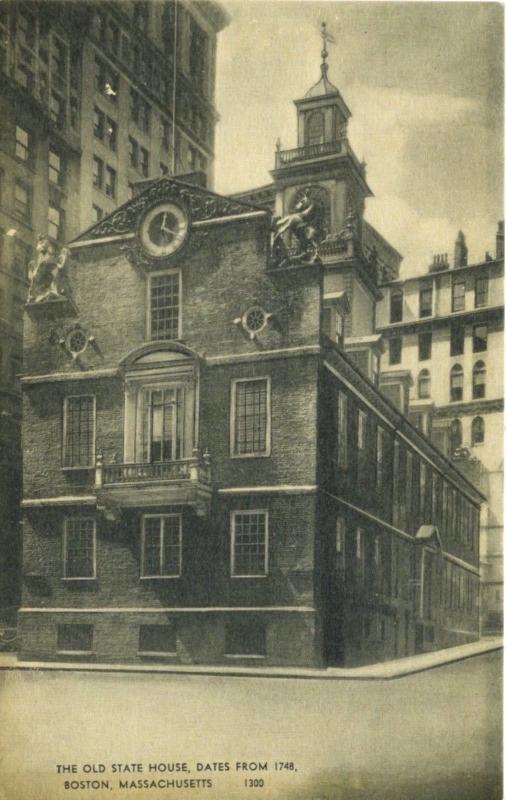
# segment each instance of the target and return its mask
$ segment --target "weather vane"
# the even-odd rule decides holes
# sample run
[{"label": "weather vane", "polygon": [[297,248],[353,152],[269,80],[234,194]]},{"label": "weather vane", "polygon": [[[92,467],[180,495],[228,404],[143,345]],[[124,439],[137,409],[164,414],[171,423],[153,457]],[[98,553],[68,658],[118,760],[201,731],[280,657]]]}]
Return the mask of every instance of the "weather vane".
[{"label": "weather vane", "polygon": [[321,66],[322,74],[326,73],[328,69],[328,65],[326,64],[326,60],[328,56],[327,43],[335,43],[335,37],[327,31],[326,22],[321,22],[321,28],[320,33],[323,43],[323,48],[321,52],[322,62]]}]

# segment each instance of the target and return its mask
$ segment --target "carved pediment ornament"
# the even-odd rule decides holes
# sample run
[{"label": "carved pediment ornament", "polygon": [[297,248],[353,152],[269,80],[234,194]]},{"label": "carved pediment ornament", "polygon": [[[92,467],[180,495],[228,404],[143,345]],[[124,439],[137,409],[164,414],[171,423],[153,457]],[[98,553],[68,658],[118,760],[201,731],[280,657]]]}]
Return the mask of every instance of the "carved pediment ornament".
[{"label": "carved pediment ornament", "polygon": [[170,200],[183,206],[187,211],[190,223],[244,212],[244,205],[220,196],[214,195],[199,187],[186,185],[170,179],[166,179],[156,183],[136,198],[97,225],[87,235],[92,238],[98,238],[113,235],[119,235],[131,232],[137,229],[142,216],[152,207],[158,203]]}]

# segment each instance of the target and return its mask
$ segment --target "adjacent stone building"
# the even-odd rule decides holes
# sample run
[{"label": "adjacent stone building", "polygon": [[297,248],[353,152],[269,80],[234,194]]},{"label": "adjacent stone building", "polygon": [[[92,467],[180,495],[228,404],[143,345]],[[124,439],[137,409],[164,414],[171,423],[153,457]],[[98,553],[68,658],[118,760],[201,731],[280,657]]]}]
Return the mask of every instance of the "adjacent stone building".
[{"label": "adjacent stone building", "polygon": [[383,298],[377,307],[377,326],[387,342],[387,352],[382,364],[381,386],[384,392],[401,408],[409,407],[409,419],[430,438],[488,498],[481,510],[482,631],[487,633],[500,631],[502,627],[503,592],[503,475],[502,434],[503,430],[504,260],[504,227],[500,222],[494,252],[478,262],[469,263],[465,236],[459,231],[452,260],[445,254],[436,255],[426,273],[402,280],[391,281],[382,285]]},{"label": "adjacent stone building", "polygon": [[139,179],[194,170],[202,171],[211,186],[213,178],[214,134],[217,115],[214,105],[217,33],[229,22],[225,11],[215,2],[186,2],[182,0],[95,2],[23,2],[6,0],[0,4],[0,110],[3,125],[0,137],[0,622],[13,616],[18,601],[20,467],[20,389],[18,376],[21,370],[23,305],[26,299],[28,265],[34,255],[37,234],[46,234],[53,243],[65,242],[131,197],[133,184]]},{"label": "adjacent stone building", "polygon": [[234,664],[355,665],[471,641],[478,637],[479,589],[479,510],[483,496],[378,388],[382,345],[373,323],[383,275],[396,276],[401,256],[362,219],[368,183],[346,137],[347,106],[329,81],[324,57],[321,79],[297,105],[301,139],[296,150],[277,152],[272,185],[234,198],[219,197],[196,183],[198,176],[145,182],[137,196],[70,242],[70,254],[44,251],[39,256],[41,282],[34,285],[25,316],[25,362],[23,379],[24,519],[23,602],[19,617],[23,657]]}]

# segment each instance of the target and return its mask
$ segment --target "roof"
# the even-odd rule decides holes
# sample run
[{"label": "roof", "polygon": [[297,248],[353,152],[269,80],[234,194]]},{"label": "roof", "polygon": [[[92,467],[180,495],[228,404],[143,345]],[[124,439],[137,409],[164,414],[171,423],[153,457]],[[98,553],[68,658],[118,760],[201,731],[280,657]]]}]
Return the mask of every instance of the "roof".
[{"label": "roof", "polygon": [[70,245],[79,242],[87,242],[113,235],[122,235],[135,231],[144,213],[156,203],[170,200],[182,203],[186,208],[190,218],[190,222],[233,219],[242,216],[264,215],[268,213],[265,208],[242,200],[219,195],[201,186],[168,176],[164,176],[158,179],[148,181],[145,189],[73,239]]}]

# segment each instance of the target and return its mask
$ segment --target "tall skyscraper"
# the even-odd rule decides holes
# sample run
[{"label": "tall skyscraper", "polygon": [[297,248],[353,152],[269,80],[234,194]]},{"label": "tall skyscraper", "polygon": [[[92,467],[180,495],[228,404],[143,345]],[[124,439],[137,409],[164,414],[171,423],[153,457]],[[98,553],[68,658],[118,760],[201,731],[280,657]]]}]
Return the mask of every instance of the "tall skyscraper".
[{"label": "tall skyscraper", "polygon": [[18,558],[18,512],[21,471],[20,437],[21,399],[18,376],[22,366],[22,320],[28,285],[27,272],[39,235],[47,235],[54,244],[67,241],[130,198],[136,181],[165,174],[203,173],[200,180],[212,186],[216,113],[214,105],[217,34],[229,22],[225,10],[216,2],[186,2],[182,0],[90,2],[17,2],[13,0],[0,3],[0,111],[2,121],[0,139],[0,565],[0,619],[14,612],[16,590],[12,583]]}]

